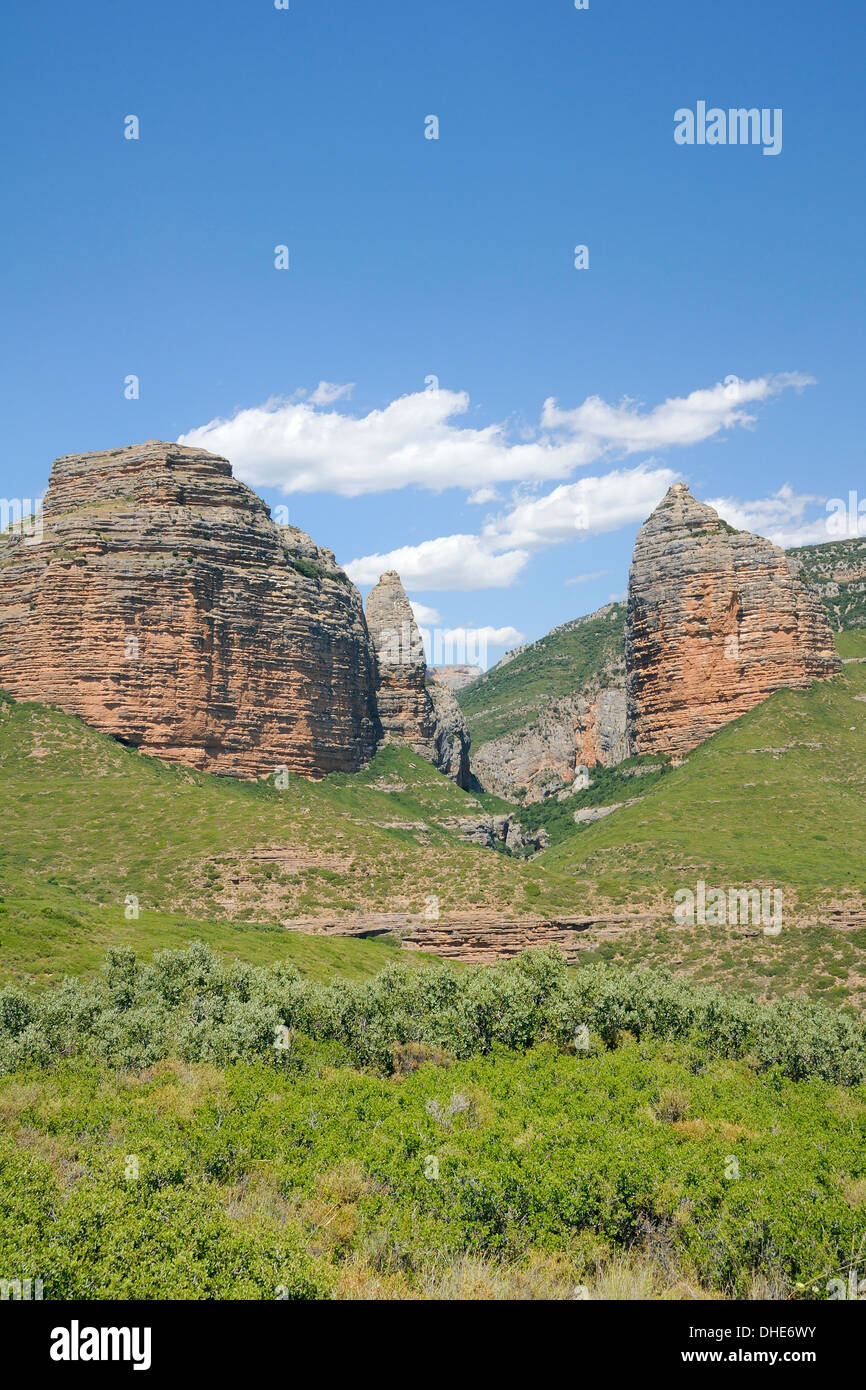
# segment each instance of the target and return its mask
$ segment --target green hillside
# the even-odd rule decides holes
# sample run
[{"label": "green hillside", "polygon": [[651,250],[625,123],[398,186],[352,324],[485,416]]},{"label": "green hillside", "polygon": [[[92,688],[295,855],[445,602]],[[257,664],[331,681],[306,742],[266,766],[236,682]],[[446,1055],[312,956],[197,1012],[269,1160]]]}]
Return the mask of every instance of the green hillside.
[{"label": "green hillside", "polygon": [[[388,747],[361,774],[334,776],[316,784],[292,777],[286,790],[202,775],[142,756],[57,711],[0,699],[0,768],[4,821],[0,862],[0,976],[44,985],[66,973],[93,972],[106,947],[127,944],[145,953],[201,938],[226,955],[260,965],[288,958],[313,977],[370,975],[394,955],[395,944],[309,937],[287,929],[298,917],[369,912],[421,912],[434,894],[443,913],[476,908],[516,916],[597,915],[601,923],[575,940],[588,957],[668,966],[685,975],[770,996],[786,991],[838,1002],[866,1002],[865,926],[831,911],[865,904],[866,664],[851,659],[841,675],[806,692],[780,692],[694,752],[682,767],[638,775],[640,759],[596,775],[593,788],[562,801],[520,812],[529,827],[549,821],[554,845],[531,862],[460,842],[453,824],[498,809],[490,799],[464,793],[409,751]],[[786,928],[778,938],[673,924],[673,893],[702,879],[712,886],[779,886],[785,893]],[[593,824],[577,827],[574,810],[626,801],[641,798]],[[845,633],[838,638],[843,657],[866,656],[866,634]],[[636,927],[606,921],[626,913],[648,917]],[[125,913],[130,895],[138,899],[138,918]]]},{"label": "green hillside", "polygon": [[603,677],[603,672],[621,662],[626,605],[618,602],[596,615],[559,627],[528,646],[516,656],[499,664],[458,693],[457,698],[469,728],[474,748],[527,724],[537,710],[559,696],[572,694],[587,682]]},{"label": "green hillside", "polygon": [[793,549],[789,552],[803,566],[803,577],[819,589],[835,630],[840,631],[866,628],[866,538],[852,538],[844,540]]},{"label": "green hillside", "polygon": [[414,967],[423,967],[436,959],[416,953],[402,953],[396,938],[361,939],[318,937],[286,929],[277,923],[209,921],[144,909],[137,920],[127,920],[115,905],[100,906],[60,890],[34,885],[28,889],[20,886],[0,897],[0,986],[11,981],[41,988],[60,981],[66,975],[94,975],[109,948],[129,947],[148,959],[157,950],[182,947],[194,939],[201,940],[227,959],[240,959],[256,966],[288,961],[310,979],[324,979],[336,974],[352,980],[375,975],[397,957]]},{"label": "green hillside", "polygon": [[[638,964],[665,964],[692,978],[718,982],[769,997],[783,990],[825,999],[866,1003],[866,697],[866,633],[842,633],[837,641],[846,664],[841,675],[803,692],[779,692],[697,748],[683,764],[637,790],[643,799],[595,823],[572,831],[544,855],[548,868],[571,873],[584,901],[655,911],[656,922],[636,930],[595,928],[580,939],[589,956]],[[783,889],[784,930],[775,938],[748,927],[683,925],[673,921],[673,894],[680,889],[694,890],[699,879],[722,889],[762,886]]]},{"label": "green hillside", "polygon": [[[650,787],[640,802],[584,829],[547,853],[548,866],[566,866],[600,880],[617,896],[645,884],[676,886],[684,864],[732,881],[749,880],[795,885],[813,898],[824,889],[854,893],[866,885],[866,673],[866,663],[854,659],[844,666],[841,675],[815,684],[806,692],[780,691],[695,749],[684,762]],[[839,643],[843,655],[866,656],[866,633],[849,633]]]},{"label": "green hillside", "polygon": [[[430,895],[438,896],[441,910],[500,907],[512,914],[567,909],[572,884],[534,865],[458,840],[453,822],[481,818],[501,807],[493,798],[468,795],[410,751],[387,746],[359,775],[335,775],[317,783],[291,776],[287,789],[201,774],[138,754],[68,715],[34,704],[18,704],[0,693],[0,778],[3,812],[0,868],[0,975],[44,982],[64,973],[91,970],[108,945],[127,943],[146,950],[199,938],[257,964],[288,956],[314,974],[333,969],[369,974],[389,958],[387,946],[370,942],[328,941],[287,934],[281,925],[299,917],[362,912],[422,912]],[[128,897],[137,898],[138,918],[127,917]]]}]

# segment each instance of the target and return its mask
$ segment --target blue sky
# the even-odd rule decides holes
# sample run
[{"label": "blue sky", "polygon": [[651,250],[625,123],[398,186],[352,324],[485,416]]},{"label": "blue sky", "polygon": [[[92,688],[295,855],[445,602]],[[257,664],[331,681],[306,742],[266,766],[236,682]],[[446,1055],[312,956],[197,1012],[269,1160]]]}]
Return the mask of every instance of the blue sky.
[{"label": "blue sky", "polygon": [[[674,475],[705,499],[725,499],[728,518],[786,541],[825,539],[826,499],[866,493],[863,465],[863,266],[862,9],[852,3],[629,3],[496,0],[295,0],[282,12],[268,0],[23,5],[3,19],[3,436],[0,495],[40,495],[55,455],[158,438],[195,437],[231,457],[236,472],[346,563],[364,590],[380,564],[398,563],[410,594],[448,626],[489,626],[533,637],[624,592],[635,530]],[[673,112],[697,105],[783,109],[783,152],[767,158],[757,146],[677,146]],[[140,117],[140,139],[123,139],[126,115]],[[290,269],[274,269],[275,246],[289,246]],[[575,245],[589,247],[589,269],[574,269]],[[140,378],[139,400],[123,398],[128,374]],[[424,139],[427,116],[439,117],[439,140]]]}]

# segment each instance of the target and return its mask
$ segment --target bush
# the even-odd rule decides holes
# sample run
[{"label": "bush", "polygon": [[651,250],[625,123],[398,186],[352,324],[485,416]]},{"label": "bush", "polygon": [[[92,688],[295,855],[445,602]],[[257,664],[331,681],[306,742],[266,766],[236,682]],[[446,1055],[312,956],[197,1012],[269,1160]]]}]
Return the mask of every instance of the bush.
[{"label": "bush", "polygon": [[0,1071],[77,1056],[124,1068],[140,1068],[169,1055],[218,1064],[263,1058],[275,1066],[291,1065],[295,1035],[339,1044],[347,1061],[387,1074],[405,1067],[415,1048],[467,1059],[502,1047],[523,1052],[539,1042],[573,1045],[578,1030],[588,1030],[605,1048],[616,1048],[624,1037],[693,1041],[708,1056],[738,1057],[748,1053],[764,1068],[775,1067],[793,1080],[815,1077],[850,1086],[866,1076],[866,1027],[861,1020],[823,1006],[788,999],[768,1006],[712,988],[690,986],[659,970],[631,972],[595,963],[572,972],[557,948],[529,952],[493,967],[473,967],[459,973],[445,964],[414,972],[395,962],[370,981],[322,984],[307,981],[290,964],[256,968],[236,962],[229,965],[200,941],[184,949],[157,952],[152,965],[141,964],[129,949],[111,951],[97,981],[67,980],[39,997],[11,987],[0,991]]}]

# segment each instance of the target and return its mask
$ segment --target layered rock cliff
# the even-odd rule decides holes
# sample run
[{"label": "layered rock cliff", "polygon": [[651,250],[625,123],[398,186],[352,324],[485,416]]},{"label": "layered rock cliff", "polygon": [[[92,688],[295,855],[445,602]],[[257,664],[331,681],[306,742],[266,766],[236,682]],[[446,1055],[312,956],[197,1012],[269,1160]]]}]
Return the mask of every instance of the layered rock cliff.
[{"label": "layered rock cliff", "polygon": [[426,661],[422,639],[409,601],[396,570],[383,574],[366,599],[366,622],[375,649],[378,674],[377,700],[380,721],[386,740],[408,745],[465,789],[470,785],[469,738],[464,720],[451,690],[443,683],[431,682],[428,686]]},{"label": "layered rock cliff", "polygon": [[151,440],[143,445],[60,458],[53,467],[43,509],[43,532],[0,539],[0,685],[18,699],[49,703],[150,754],[210,772],[249,777],[270,774],[280,766],[307,776],[358,769],[374,753],[380,733],[375,702],[375,661],[358,593],[328,551],[318,548],[302,531],[274,524],[265,503],[233,476],[227,460],[194,448]]},{"label": "layered rock cliff", "polygon": [[768,540],[727,526],[712,508],[696,500],[683,483],[674,484],[638,534],[630,573],[626,633],[628,739],[633,753],[680,756],[780,688],[802,689],[840,669],[830,626],[819,595],[800,580],[798,564]]}]

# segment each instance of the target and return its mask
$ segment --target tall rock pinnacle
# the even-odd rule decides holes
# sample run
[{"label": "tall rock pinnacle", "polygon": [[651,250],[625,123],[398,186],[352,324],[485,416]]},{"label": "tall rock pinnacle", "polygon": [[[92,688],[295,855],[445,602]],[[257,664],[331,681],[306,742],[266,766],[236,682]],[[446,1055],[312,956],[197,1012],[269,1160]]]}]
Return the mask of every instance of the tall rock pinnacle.
[{"label": "tall rock pinnacle", "polygon": [[426,661],[422,638],[398,573],[387,570],[367,596],[366,621],[375,648],[378,671],[377,701],[380,721],[386,740],[408,745],[464,788],[470,786],[469,737],[462,714],[452,692],[443,684],[434,682],[428,687]]},{"label": "tall rock pinnacle", "polygon": [[840,669],[830,626],[818,594],[800,581],[798,564],[765,538],[731,528],[711,507],[694,499],[684,483],[674,484],[638,533],[630,572],[626,637],[628,735],[633,753],[682,755],[780,688],[802,689]]},{"label": "tall rock pinnacle", "polygon": [[247,777],[271,774],[281,766],[310,777],[357,769],[373,755],[380,734],[375,703],[375,664],[359,594],[327,550],[319,549],[301,530],[275,525],[263,500],[235,478],[226,459],[194,448],[151,440],[142,445],[57,459],[44,503],[43,534],[0,536],[0,686],[19,699],[53,704],[146,753],[211,772]]}]

